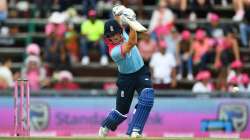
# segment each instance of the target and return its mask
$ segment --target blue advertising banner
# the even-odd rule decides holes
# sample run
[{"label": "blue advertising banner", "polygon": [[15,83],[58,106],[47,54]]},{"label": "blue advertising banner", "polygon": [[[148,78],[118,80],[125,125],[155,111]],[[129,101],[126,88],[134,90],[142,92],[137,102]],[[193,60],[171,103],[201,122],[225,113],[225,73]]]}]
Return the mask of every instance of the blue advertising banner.
[{"label": "blue advertising banner", "polygon": [[[145,128],[145,134],[151,136],[162,136],[168,133],[192,133],[192,134],[210,131],[217,131],[229,133],[239,132],[240,133],[246,133],[250,134],[249,115],[250,99],[238,98],[163,98],[157,97],[148,121]],[[58,135],[68,135],[79,134],[83,135],[96,134],[101,122],[106,116],[115,106],[115,97],[31,97],[31,124],[32,132],[54,132]],[[1,114],[0,119],[0,133],[11,133],[13,130],[13,99],[10,97],[0,97],[0,110]],[[127,121],[122,124],[114,134],[115,135],[126,132],[127,126],[132,114],[130,113]],[[136,102],[138,102],[135,100],[132,105],[130,111],[132,112]]]}]

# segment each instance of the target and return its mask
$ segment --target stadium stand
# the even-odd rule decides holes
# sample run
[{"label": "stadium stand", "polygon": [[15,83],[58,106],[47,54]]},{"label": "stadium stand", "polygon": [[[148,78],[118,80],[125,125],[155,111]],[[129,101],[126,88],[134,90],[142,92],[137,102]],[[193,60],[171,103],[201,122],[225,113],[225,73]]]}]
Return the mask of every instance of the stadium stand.
[{"label": "stadium stand", "polygon": [[[44,29],[47,22],[47,17],[35,17],[31,14],[35,9],[36,5],[31,3],[28,10],[31,15],[23,16],[13,16],[13,12],[17,10],[15,5],[9,5],[9,17],[4,23],[10,30],[9,36],[0,35],[0,57],[11,57],[14,63],[12,67],[12,71],[15,72],[20,71],[23,61],[25,57],[25,48],[29,43],[34,42],[39,44],[42,49],[42,53],[44,53],[44,43],[46,39],[46,35],[44,33]],[[107,82],[115,82],[117,72],[114,64],[110,64],[107,66],[102,66],[98,63],[99,59],[98,51],[92,50],[89,55],[92,62],[89,65],[83,66],[79,63],[73,63],[71,71],[74,76],[74,81],[79,84],[82,88],[95,89],[95,88],[99,89],[103,88],[103,84]],[[220,15],[224,15],[221,18],[221,23],[225,25],[229,25],[234,28],[238,29],[239,22],[233,22],[231,18],[234,14],[234,11],[232,5],[225,7],[218,5],[214,7],[214,11]],[[243,72],[250,74],[250,52],[249,48],[245,48],[241,47],[240,52],[241,59],[244,63]],[[148,27],[150,18],[152,14],[152,11],[157,7],[154,3],[153,5],[145,5],[143,9],[144,17],[140,20],[144,25]],[[183,79],[183,80],[178,81],[177,89],[191,89],[195,81],[191,81]],[[181,19],[177,18],[175,23],[178,28],[188,21],[184,18]],[[83,13],[81,2],[73,6],[79,14]],[[218,69],[211,67],[212,75],[214,82],[218,75]],[[206,19],[196,20],[196,24],[203,26],[207,25],[208,23]],[[129,6],[138,12],[140,6],[134,5]],[[60,9],[58,5],[54,5],[51,11],[55,11]],[[80,23],[76,23],[76,29],[80,34]],[[237,31],[237,38],[239,39],[238,33]],[[10,41],[6,42],[7,38]]]}]

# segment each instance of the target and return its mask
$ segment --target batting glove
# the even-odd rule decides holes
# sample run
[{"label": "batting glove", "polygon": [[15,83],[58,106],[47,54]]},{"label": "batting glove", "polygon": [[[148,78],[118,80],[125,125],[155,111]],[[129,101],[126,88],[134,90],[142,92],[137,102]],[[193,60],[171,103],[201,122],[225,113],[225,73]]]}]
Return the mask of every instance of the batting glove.
[{"label": "batting glove", "polygon": [[136,16],[135,12],[131,9],[129,8],[127,8],[122,11],[122,15],[126,17],[128,19],[134,21],[132,20],[136,20]]},{"label": "batting glove", "polygon": [[114,6],[112,10],[113,16],[120,16],[123,12],[124,9],[126,9],[126,7],[122,5],[118,5]]}]

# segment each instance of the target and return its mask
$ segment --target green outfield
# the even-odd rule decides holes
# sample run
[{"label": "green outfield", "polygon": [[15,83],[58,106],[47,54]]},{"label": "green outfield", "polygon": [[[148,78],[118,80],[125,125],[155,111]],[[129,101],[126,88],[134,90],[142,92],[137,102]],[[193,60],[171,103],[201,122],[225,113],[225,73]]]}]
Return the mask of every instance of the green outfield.
[{"label": "green outfield", "polygon": [[246,139],[228,138],[170,138],[156,137],[138,138],[130,138],[112,137],[105,138],[91,137],[0,137],[0,140],[129,140],[133,139],[144,140],[250,140],[250,139]]}]

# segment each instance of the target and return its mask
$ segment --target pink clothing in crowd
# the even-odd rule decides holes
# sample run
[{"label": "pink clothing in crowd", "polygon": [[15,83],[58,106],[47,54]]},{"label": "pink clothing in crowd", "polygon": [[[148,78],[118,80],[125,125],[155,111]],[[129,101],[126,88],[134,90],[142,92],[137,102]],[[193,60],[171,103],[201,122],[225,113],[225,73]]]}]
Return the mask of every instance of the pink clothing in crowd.
[{"label": "pink clothing in crowd", "polygon": [[194,52],[193,59],[194,63],[196,63],[200,62],[201,59],[204,54],[208,51],[210,47],[209,43],[209,39],[207,38],[202,41],[204,42],[202,42],[195,40],[192,45],[193,50]]},{"label": "pink clothing in crowd", "polygon": [[54,89],[59,90],[76,90],[80,88],[80,86],[76,83],[73,82],[73,76],[71,72],[69,71],[63,70],[65,71],[61,71],[59,74],[59,80],[56,84],[55,82]]},{"label": "pink clothing in crowd", "polygon": [[239,82],[239,77],[237,76],[232,76],[234,77],[230,78],[228,83],[230,84],[237,85]]},{"label": "pink clothing in crowd", "polygon": [[232,62],[230,66],[232,69],[236,69],[241,68],[243,67],[243,63],[239,60],[236,60]]},{"label": "pink clothing in crowd", "polygon": [[146,41],[147,40],[143,40],[139,41],[139,45],[138,43],[140,53],[144,60],[149,60],[153,54],[156,50],[157,46],[156,47],[156,42],[152,40]]},{"label": "pink clothing in crowd", "polygon": [[243,73],[239,82],[242,84],[249,84],[250,80],[248,75],[249,74]]},{"label": "pink clothing in crowd", "polygon": [[32,91],[36,91],[40,89],[42,85],[41,84],[42,81],[45,80],[46,76],[46,70],[41,66],[41,62],[39,57],[32,55],[31,55],[27,57],[25,61],[25,67],[22,69],[21,76],[23,78],[33,82],[30,82],[30,88]]},{"label": "pink clothing in crowd", "polygon": [[220,18],[220,16],[214,13],[210,13],[209,16],[210,23],[211,22],[219,22]]},{"label": "pink clothing in crowd", "polygon": [[189,40],[191,38],[191,34],[190,31],[186,30],[184,30],[181,34],[182,41],[183,40]]},{"label": "pink clothing in crowd", "polygon": [[206,32],[204,30],[198,29],[195,34],[195,39],[198,40],[203,40],[206,36]]},{"label": "pink clothing in crowd", "polygon": [[22,73],[22,77],[29,80],[29,81],[33,81],[31,82],[30,83],[30,88],[32,91],[36,91],[40,90],[41,86],[42,86],[41,83],[45,78],[46,77],[46,73],[45,69],[41,68],[37,68],[39,69],[34,69],[30,70],[24,69]]},{"label": "pink clothing in crowd", "polygon": [[218,50],[216,51],[223,51],[231,48],[232,46],[233,48],[233,44],[231,40],[225,39],[216,39],[216,40],[218,43],[218,45],[216,49]]},{"label": "pink clothing in crowd", "polygon": [[201,71],[197,74],[195,79],[198,80],[207,80],[211,78],[211,73],[209,71],[203,70],[205,71]]},{"label": "pink clothing in crowd", "polygon": [[40,54],[40,48],[38,44],[34,43],[30,44],[26,47],[26,53],[29,55],[34,55],[39,56]]},{"label": "pink clothing in crowd", "polygon": [[28,76],[26,77],[29,81],[33,81],[31,82],[30,83],[30,88],[35,91],[39,90],[40,88],[40,79],[39,75],[40,75],[38,70],[30,70],[32,71],[28,71],[26,75]]},{"label": "pink clothing in crowd", "polygon": [[62,24],[58,24],[48,23],[45,28],[45,31],[46,35],[51,35],[53,33],[57,36],[63,36],[67,29],[65,25],[66,24],[60,23]]},{"label": "pink clothing in crowd", "polygon": [[156,35],[159,37],[163,36],[168,35],[173,27],[174,27],[173,24],[168,24],[164,25],[160,25],[156,27],[154,31],[155,31]]},{"label": "pink clothing in crowd", "polygon": [[163,1],[159,1],[158,9],[154,10],[149,24],[149,30],[150,32],[154,31],[157,27],[162,26],[163,26],[173,23],[174,19],[174,13],[169,9],[167,7],[166,9],[167,5],[166,1],[162,0]]},{"label": "pink clothing in crowd", "polygon": [[212,83],[208,81],[211,79],[211,75],[210,71],[204,70],[202,71],[201,71],[197,74],[195,79],[198,81],[194,84],[194,85],[192,89],[193,92],[210,92],[214,90],[214,87]]}]

